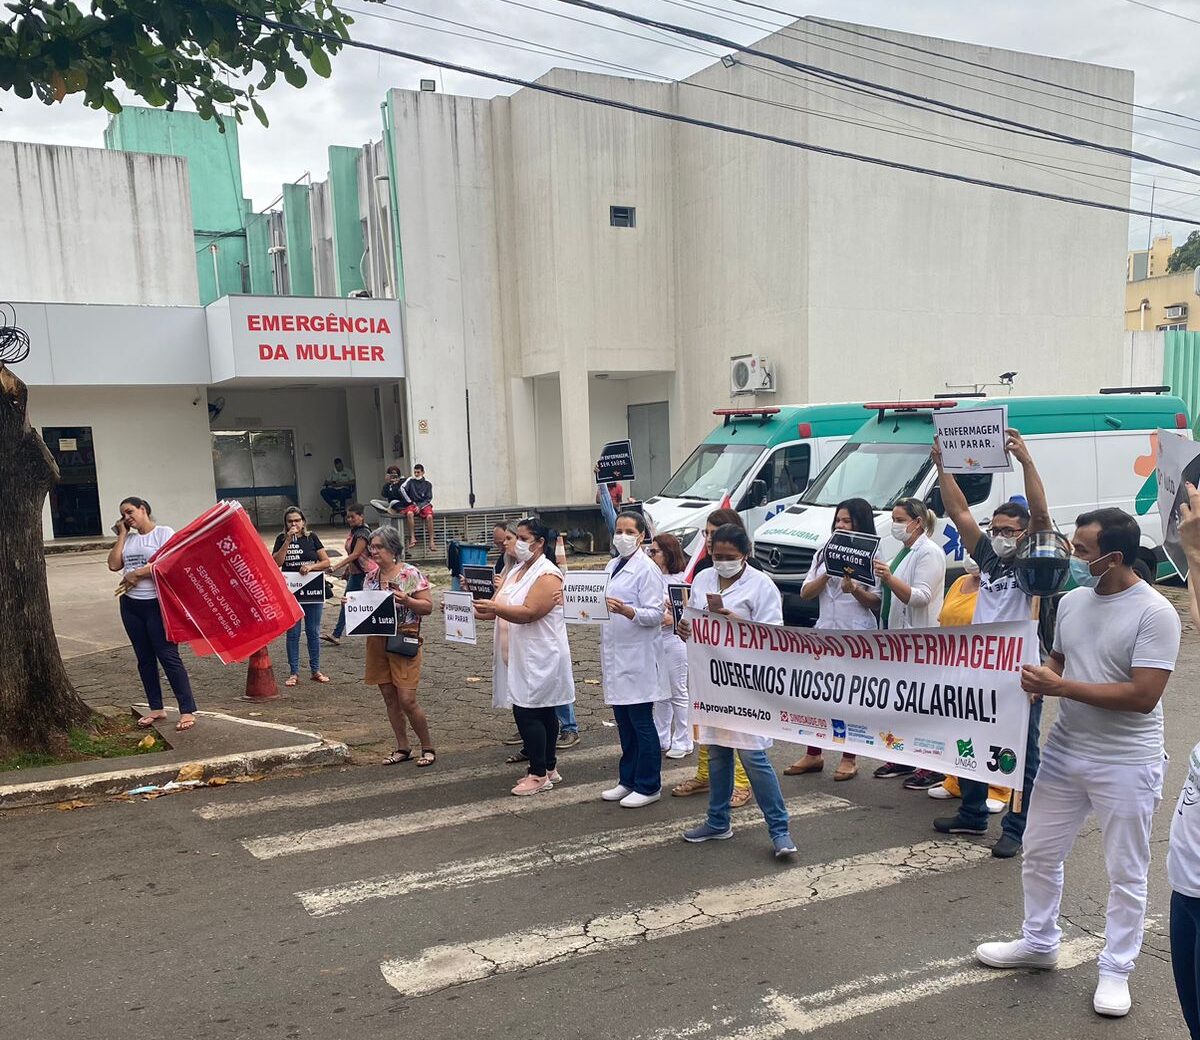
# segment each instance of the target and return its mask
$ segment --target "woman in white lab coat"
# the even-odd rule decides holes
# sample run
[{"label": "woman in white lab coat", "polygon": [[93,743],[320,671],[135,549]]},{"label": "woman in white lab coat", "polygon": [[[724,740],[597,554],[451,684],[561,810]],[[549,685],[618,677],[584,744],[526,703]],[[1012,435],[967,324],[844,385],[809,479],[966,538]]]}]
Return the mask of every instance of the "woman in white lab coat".
[{"label": "woman in white lab coat", "polygon": [[[669,697],[655,703],[654,716],[660,744],[668,759],[681,759],[692,753],[694,746],[689,718],[690,706],[687,684],[687,665],[686,648],[682,641],[674,637],[674,623],[673,614],[668,603],[664,618],[664,667],[659,683],[667,685]],[[669,592],[669,586],[686,584],[687,557],[678,540],[672,534],[657,534],[645,552],[659,567]]]},{"label": "woman in white lab coat", "polygon": [[537,518],[528,518],[517,524],[517,539],[514,545],[515,566],[507,573],[504,584],[493,599],[475,602],[476,617],[494,621],[494,703],[510,703],[529,759],[528,773],[512,790],[513,795],[526,796],[548,791],[561,777],[556,770],[556,745],[558,734],[557,705],[574,703],[575,693],[569,646],[561,602],[562,574],[551,558],[557,535]]},{"label": "woman in white lab coat", "polygon": [[606,568],[609,575],[607,597],[610,618],[601,628],[600,659],[605,703],[612,707],[622,748],[618,785],[603,792],[601,797],[629,808],[643,807],[658,800],[661,792],[661,749],[654,719],[654,703],[669,697],[669,689],[659,680],[664,661],[662,627],[667,592],[659,568],[640,548],[648,533],[643,515],[626,511],[617,516],[612,544],[618,555]]},{"label": "woman in white lab coat", "polygon": [[[706,822],[683,833],[684,839],[692,843],[732,838],[730,815],[733,786],[733,758],[735,748],[748,776],[757,802],[765,818],[777,858],[797,852],[789,831],[789,817],[778,780],[765,750],[773,744],[770,738],[720,728],[700,725],[699,740],[709,746],[710,799]],[[728,523],[713,534],[711,541],[712,567],[699,573],[693,580],[690,604],[704,610],[711,596],[720,598],[720,605],[709,608],[711,612],[771,625],[783,625],[781,592],[763,573],[746,565],[752,546],[744,529]],[[691,637],[691,623],[685,618],[679,623],[678,632],[685,641]]]}]

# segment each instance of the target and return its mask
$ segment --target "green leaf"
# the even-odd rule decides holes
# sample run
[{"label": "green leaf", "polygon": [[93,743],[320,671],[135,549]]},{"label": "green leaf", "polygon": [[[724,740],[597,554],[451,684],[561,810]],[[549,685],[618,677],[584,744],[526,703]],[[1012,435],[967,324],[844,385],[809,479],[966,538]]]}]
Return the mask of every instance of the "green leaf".
[{"label": "green leaf", "polygon": [[317,49],[310,56],[310,64],[314,73],[323,78],[329,78],[331,74],[331,65],[328,56],[323,50]]},{"label": "green leaf", "polygon": [[111,90],[105,89],[102,103],[104,109],[112,114],[118,114],[124,109],[119,100]]},{"label": "green leaf", "polygon": [[293,64],[283,69],[284,79],[292,86],[298,88],[304,87],[307,83],[307,75],[299,65]]},{"label": "green leaf", "polygon": [[269,121],[265,111],[259,103],[254,99],[250,97],[249,102],[255,116],[263,127],[269,127]]}]

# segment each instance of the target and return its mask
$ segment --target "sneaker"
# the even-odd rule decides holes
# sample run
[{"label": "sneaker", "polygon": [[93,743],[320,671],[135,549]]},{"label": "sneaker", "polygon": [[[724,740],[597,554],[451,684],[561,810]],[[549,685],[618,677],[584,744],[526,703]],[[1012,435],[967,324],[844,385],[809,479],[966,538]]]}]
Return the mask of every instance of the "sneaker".
[{"label": "sneaker", "polygon": [[976,950],[976,956],[980,963],[993,968],[1017,968],[1022,967],[1052,969],[1057,966],[1058,952],[1043,953],[1032,950],[1023,938],[1007,942],[991,942],[980,944]]},{"label": "sneaker", "polygon": [[682,759],[691,754],[691,750],[687,749],[673,747],[665,752],[665,758],[676,760]]},{"label": "sneaker", "polygon": [[708,782],[692,777],[676,786],[672,790],[672,796],[685,797],[701,794],[706,794],[710,791]]},{"label": "sneaker", "polygon": [[523,738],[519,732],[514,732],[512,735],[502,741],[503,746],[518,746],[523,745]]},{"label": "sneaker", "polygon": [[1107,975],[1101,974],[1093,997],[1093,1007],[1097,1014],[1108,1017],[1123,1017],[1128,1014],[1131,1008],[1131,999],[1127,980]]},{"label": "sneaker", "polygon": [[563,782],[563,777],[557,769],[553,769],[548,772],[547,777],[551,784],[559,784]]},{"label": "sneaker", "polygon": [[1003,812],[1007,806],[1007,802],[999,799],[988,798],[985,803],[988,813],[994,815]]},{"label": "sneaker", "polygon": [[918,769],[903,782],[902,787],[908,790],[928,790],[942,783],[945,778],[943,774],[922,769]]},{"label": "sneaker", "polygon": [[512,794],[519,797],[535,795],[552,789],[552,784],[548,776],[542,777],[535,777],[531,774],[527,774],[519,783],[510,790]]},{"label": "sneaker", "polygon": [[1008,834],[1003,834],[993,846],[991,852],[992,856],[996,858],[1012,858],[1021,851],[1022,845],[1020,841]]},{"label": "sneaker", "polygon": [[635,791],[620,799],[620,805],[629,808],[636,808],[645,806],[658,801],[661,795],[661,791],[657,791],[651,794],[642,794]]},{"label": "sneaker", "polygon": [[914,767],[892,763],[886,763],[874,770],[873,777],[880,779],[890,778],[908,775],[916,771]]},{"label": "sneaker", "polygon": [[698,843],[710,840],[725,840],[733,837],[732,827],[723,831],[710,827],[706,822],[698,826],[685,831],[683,835],[684,840],[691,843]]},{"label": "sneaker", "polygon": [[620,801],[629,795],[633,793],[632,789],[619,784],[611,788],[603,791],[601,795],[602,800],[609,801]]},{"label": "sneaker", "polygon": [[987,826],[975,826],[966,824],[957,816],[936,818],[933,822],[934,829],[940,833],[955,835],[965,835],[982,836],[987,834]]},{"label": "sneaker", "polygon": [[927,791],[928,796],[935,799],[944,800],[950,800],[956,797],[942,784],[929,788]]},{"label": "sneaker", "polygon": [[731,808],[735,809],[743,807],[749,803],[752,795],[752,791],[750,787],[739,787],[735,786],[730,802]]},{"label": "sneaker", "polygon": [[580,742],[580,736],[578,731],[561,731],[555,744],[557,750],[564,750],[572,748]]},{"label": "sneaker", "polygon": [[773,838],[774,850],[774,854],[777,859],[786,857],[796,853],[797,849],[789,833]]}]

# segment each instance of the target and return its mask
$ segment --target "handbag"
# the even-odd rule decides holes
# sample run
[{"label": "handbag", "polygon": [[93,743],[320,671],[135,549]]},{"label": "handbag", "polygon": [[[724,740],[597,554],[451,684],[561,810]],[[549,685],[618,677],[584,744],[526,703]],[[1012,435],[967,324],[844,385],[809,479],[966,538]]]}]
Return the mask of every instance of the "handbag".
[{"label": "handbag", "polygon": [[409,658],[416,657],[420,651],[422,641],[419,634],[420,626],[418,621],[417,633],[413,633],[401,631],[397,631],[394,635],[387,637],[386,652]]}]

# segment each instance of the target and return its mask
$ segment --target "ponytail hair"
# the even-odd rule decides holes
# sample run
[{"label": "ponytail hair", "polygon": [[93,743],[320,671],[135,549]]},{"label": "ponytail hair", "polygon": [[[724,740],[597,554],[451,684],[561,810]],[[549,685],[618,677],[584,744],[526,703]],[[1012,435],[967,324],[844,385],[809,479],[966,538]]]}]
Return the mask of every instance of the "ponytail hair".
[{"label": "ponytail hair", "polygon": [[936,518],[923,501],[916,498],[906,498],[898,501],[895,506],[902,509],[913,520],[919,521],[925,534],[932,535],[936,525]]},{"label": "ponytail hair", "polygon": [[144,510],[148,516],[152,516],[152,510],[149,502],[137,496],[127,496],[119,504],[119,508],[129,504],[136,508],[140,508]]}]

